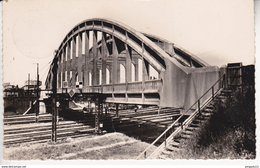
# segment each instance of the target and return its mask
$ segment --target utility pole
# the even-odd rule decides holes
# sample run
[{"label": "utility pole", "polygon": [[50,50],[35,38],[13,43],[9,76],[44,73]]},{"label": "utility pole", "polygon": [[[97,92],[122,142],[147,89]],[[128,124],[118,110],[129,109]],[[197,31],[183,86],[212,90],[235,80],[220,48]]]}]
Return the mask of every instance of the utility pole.
[{"label": "utility pole", "polygon": [[30,79],[30,73],[28,73],[28,93],[29,91]]},{"label": "utility pole", "polygon": [[37,63],[37,81],[36,96],[36,122],[40,121],[39,120],[39,63]]},{"label": "utility pole", "polygon": [[28,85],[27,83],[28,87],[28,98],[31,109],[33,108],[33,103],[32,94],[30,90],[30,73],[28,73]]},{"label": "utility pole", "polygon": [[52,95],[52,132],[51,137],[52,141],[56,142],[57,140],[57,110],[58,112],[57,105],[57,94],[56,96],[57,92],[57,58],[55,61],[54,59],[52,71],[53,75],[52,90],[53,94]]}]

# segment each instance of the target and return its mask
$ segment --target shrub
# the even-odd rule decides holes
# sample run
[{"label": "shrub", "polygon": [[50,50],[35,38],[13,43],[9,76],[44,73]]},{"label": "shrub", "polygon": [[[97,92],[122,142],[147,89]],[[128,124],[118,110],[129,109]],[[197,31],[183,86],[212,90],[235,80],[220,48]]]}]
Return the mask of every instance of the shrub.
[{"label": "shrub", "polygon": [[255,158],[256,152],[256,140],[255,131],[256,127],[255,118],[255,104],[254,89],[247,87],[243,88],[243,92],[237,91],[227,98],[224,102],[220,100],[215,100],[214,107],[214,111],[212,116],[196,134],[194,134],[195,137],[187,141],[182,144],[186,149],[186,153],[189,157],[194,158],[232,158],[236,159],[240,158],[251,159]]}]

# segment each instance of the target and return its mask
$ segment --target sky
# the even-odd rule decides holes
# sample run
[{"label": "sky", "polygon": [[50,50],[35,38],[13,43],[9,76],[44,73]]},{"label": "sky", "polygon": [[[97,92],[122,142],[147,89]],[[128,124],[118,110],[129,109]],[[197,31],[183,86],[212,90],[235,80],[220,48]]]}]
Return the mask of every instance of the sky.
[{"label": "sky", "polygon": [[3,2],[3,65],[4,77],[3,82],[9,82],[15,85],[23,86],[24,82],[28,79],[28,72],[31,79],[36,79],[36,63],[39,63],[40,75],[40,79],[44,84],[49,67],[49,64],[52,60],[54,56],[54,50],[58,48],[61,42],[68,32],[76,25],[84,20],[94,18],[106,18],[116,20],[137,30],[138,31],[159,36],[172,42],[194,54],[211,65],[221,66],[234,62],[241,62],[245,65],[254,64],[255,62],[254,56],[255,52],[254,39],[254,10],[253,1],[247,0],[151,0],[109,0],[44,0],[9,0]]}]

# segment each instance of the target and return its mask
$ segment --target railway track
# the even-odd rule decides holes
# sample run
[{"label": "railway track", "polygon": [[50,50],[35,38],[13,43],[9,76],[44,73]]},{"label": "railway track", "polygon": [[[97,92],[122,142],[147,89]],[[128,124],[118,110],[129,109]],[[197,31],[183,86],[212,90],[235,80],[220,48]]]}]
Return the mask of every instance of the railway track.
[{"label": "railway track", "polygon": [[[103,125],[103,131],[105,130],[109,132],[121,132],[125,133],[132,132],[137,128],[143,127],[141,128],[144,130],[148,127],[157,127],[164,128],[173,122],[174,119],[180,115],[180,113],[178,109],[167,108],[161,109],[159,115],[157,107],[150,107],[148,108],[143,108],[136,111],[134,109],[120,110],[119,113],[119,117],[117,117],[115,111],[110,111],[107,116],[101,115],[100,121]],[[33,143],[40,143],[49,141],[51,137],[52,122],[51,124],[52,114],[39,114],[39,122],[35,124],[35,114],[28,114],[26,115],[20,115],[4,116],[4,145],[9,145],[28,142]],[[94,115],[86,114],[82,113],[82,111],[72,111],[65,117],[59,117],[59,121],[57,127],[57,136],[59,140],[69,137],[75,138],[78,137],[93,135],[95,123]],[[74,121],[67,121],[63,118],[69,119]]]},{"label": "railway track", "polygon": [[[148,108],[138,109],[136,113],[134,110],[123,110],[119,112],[119,116],[118,118],[121,122],[121,123],[125,121],[136,122],[140,124],[144,124],[153,125],[159,127],[166,127],[170,124],[177,118],[180,116],[180,112],[178,109],[172,108],[166,108],[160,109],[160,111],[158,114],[158,109],[155,107],[152,107]],[[118,120],[117,119],[115,112],[112,111],[110,114],[114,121]]]},{"label": "railway track", "polygon": [[[159,115],[158,112],[158,108],[154,107],[148,107],[150,108],[146,108],[138,109],[136,113],[134,109],[120,110],[119,111],[119,116],[117,117],[115,111],[109,111],[106,117],[104,113],[100,115],[100,121],[103,125],[105,130],[109,132],[117,131],[124,132],[132,129],[138,127],[156,126],[157,127],[164,128],[171,124],[174,120],[180,116],[180,112],[178,109],[168,108],[161,109]],[[65,118],[74,118],[75,121],[89,125],[95,125],[95,121],[94,114],[85,114],[81,111],[73,111],[75,112],[70,112],[65,115],[64,114]]]},{"label": "railway track", "polygon": [[[42,143],[50,141],[52,129],[51,116],[50,114],[41,114],[39,117],[39,122],[35,124],[35,114],[32,114],[24,116],[20,115],[9,116],[5,116],[4,121],[4,144],[5,146],[23,143]],[[78,123],[74,121],[65,121],[61,117],[57,127],[57,140],[61,140],[68,137],[74,138],[93,135],[94,128],[90,126],[83,123]]]},{"label": "railway track", "polygon": [[[160,109],[160,111],[158,114],[158,108],[156,107],[148,107],[150,108],[145,108],[139,109],[136,111],[133,109],[121,110],[119,108],[119,116],[116,116],[116,111],[112,110],[108,112],[107,116],[106,117],[104,113],[100,115],[100,122],[104,125],[104,129],[109,132],[118,131],[122,132],[120,131],[126,132],[124,131],[130,130],[137,127],[145,127],[154,126],[158,127],[163,128],[167,127],[170,124],[177,118],[181,115],[179,109],[171,108],[166,108]],[[76,117],[74,119],[75,121],[89,125],[95,125],[94,123],[95,121],[94,114],[84,114],[82,111],[78,110],[80,111],[68,112],[71,114],[67,114],[66,113],[65,118],[70,118],[75,117],[73,116],[78,116],[79,120],[76,119]]]},{"label": "railway track", "polygon": [[[163,132],[166,127],[174,122],[180,115],[180,109],[172,108],[166,108],[160,109],[159,114],[157,107],[152,106],[152,107],[138,109],[136,112],[134,109],[128,109],[124,110],[120,108],[117,117],[115,110],[108,111],[106,118],[104,111],[100,116],[100,123],[102,123],[103,127],[102,129],[106,130],[108,132],[120,132],[132,137],[145,141],[149,143],[153,141],[159,134]],[[91,114],[83,112],[79,110],[78,111],[70,112],[67,114],[64,113],[64,118],[68,118],[72,119],[75,116],[74,120],[80,123],[83,123],[87,125],[95,125],[94,120],[95,122],[95,117],[93,113]],[[176,126],[177,127],[181,123],[177,123]],[[75,119],[79,118],[80,120]]]},{"label": "railway track", "polygon": [[[25,115],[5,115],[4,118],[4,125],[10,125],[23,124],[34,123],[36,120],[36,115],[34,114],[29,114]],[[51,122],[52,120],[52,115],[50,114],[41,114],[40,113],[38,122]]]}]

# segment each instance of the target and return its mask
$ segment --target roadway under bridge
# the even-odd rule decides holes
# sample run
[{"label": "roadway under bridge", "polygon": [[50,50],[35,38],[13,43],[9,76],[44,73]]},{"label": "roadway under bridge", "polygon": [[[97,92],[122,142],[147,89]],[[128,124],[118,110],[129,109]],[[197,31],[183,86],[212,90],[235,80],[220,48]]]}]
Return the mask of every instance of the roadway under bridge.
[{"label": "roadway under bridge", "polygon": [[209,65],[199,58],[173,43],[159,37],[143,33],[116,21],[106,19],[96,18],[83,21],[71,29],[65,37],[56,51],[46,81],[46,89],[51,91],[50,96],[54,95],[59,100],[75,100],[79,99],[95,101],[96,98],[100,99],[102,103],[128,104],[151,105],[155,105],[161,107],[188,108],[219,79],[220,72],[218,67]]}]

